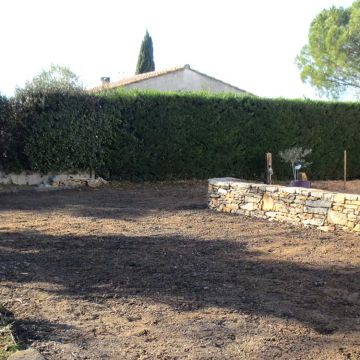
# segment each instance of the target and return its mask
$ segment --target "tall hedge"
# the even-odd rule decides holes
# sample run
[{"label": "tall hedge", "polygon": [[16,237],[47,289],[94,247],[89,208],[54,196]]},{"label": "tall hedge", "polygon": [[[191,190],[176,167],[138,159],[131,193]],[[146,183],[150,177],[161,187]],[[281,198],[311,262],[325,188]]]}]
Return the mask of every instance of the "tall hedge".
[{"label": "tall hedge", "polygon": [[172,93],[108,91],[102,94],[41,94],[30,102],[15,102],[14,122],[19,130],[17,158],[21,160],[22,167],[43,172],[93,168],[106,177],[135,180],[155,180],[197,178],[202,179],[219,176],[233,176],[251,179],[264,179],[264,157],[266,152],[273,152],[275,176],[279,179],[289,178],[292,174],[289,165],[282,162],[278,155],[279,151],[294,146],[301,146],[314,149],[309,159],[313,163],[307,171],[312,179],[334,179],[342,177],[342,157],[344,148],[348,150],[350,178],[360,177],[360,107],[358,103],[323,102],[303,100],[265,99],[224,95],[214,95],[195,93]]},{"label": "tall hedge", "polygon": [[290,166],[282,162],[278,155],[279,151],[294,146],[312,148],[313,152],[309,159],[313,163],[307,171],[312,179],[334,179],[342,177],[342,162],[343,150],[347,148],[349,155],[349,177],[360,177],[360,143],[357,138],[360,133],[360,105],[356,103],[325,102],[304,100],[262,99],[253,97],[215,96],[204,94],[175,94],[110,92],[104,95],[112,106],[108,109],[113,119],[122,119],[121,124],[113,134],[114,138],[113,146],[109,149],[106,166],[112,177],[131,179],[166,179],[205,178],[215,176],[234,176],[259,180],[264,178],[264,158],[266,152],[273,152],[275,177],[279,179],[289,178],[291,174]]},{"label": "tall hedge", "polygon": [[45,173],[91,169],[96,169],[103,165],[106,151],[111,135],[111,128],[110,123],[104,115],[102,109],[105,99],[81,92],[45,92],[38,91],[22,95],[14,100],[15,118],[17,122],[18,133],[22,140],[22,147],[18,150],[24,157],[23,162],[24,168]]},{"label": "tall hedge", "polygon": [[11,157],[11,147],[13,143],[12,135],[13,133],[13,128],[15,124],[12,114],[10,101],[4,96],[0,96],[0,170],[6,170],[10,161]]}]

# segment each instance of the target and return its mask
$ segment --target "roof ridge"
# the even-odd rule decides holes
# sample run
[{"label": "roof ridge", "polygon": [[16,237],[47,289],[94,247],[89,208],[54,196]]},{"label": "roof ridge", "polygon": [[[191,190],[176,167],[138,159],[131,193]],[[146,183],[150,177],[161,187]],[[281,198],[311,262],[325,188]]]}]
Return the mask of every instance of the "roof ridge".
[{"label": "roof ridge", "polygon": [[138,82],[144,80],[164,75],[170,73],[185,69],[186,68],[190,68],[189,65],[185,64],[187,65],[180,66],[159,70],[157,70],[140,74],[137,74],[132,76],[126,77],[114,82],[111,82],[105,86],[103,85],[97,86],[90,90],[100,90],[106,88],[106,89],[110,89]]},{"label": "roof ridge", "polygon": [[117,81],[108,83],[105,85],[100,85],[89,90],[92,91],[99,91],[107,89],[112,89],[132,84],[164,75],[175,72],[181,70],[188,69],[200,75],[204,76],[208,78],[226,85],[241,92],[247,93],[250,95],[254,95],[238,87],[226,82],[214,77],[193,69],[187,64],[186,64],[182,66],[177,66],[170,68],[138,74],[131,76],[123,78]]}]

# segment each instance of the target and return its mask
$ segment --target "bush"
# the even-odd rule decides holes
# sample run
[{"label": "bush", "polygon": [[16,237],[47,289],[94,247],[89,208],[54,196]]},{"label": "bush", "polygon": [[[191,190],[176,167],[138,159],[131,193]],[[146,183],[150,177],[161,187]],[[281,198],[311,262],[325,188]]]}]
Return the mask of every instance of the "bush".
[{"label": "bush", "polygon": [[17,162],[17,153],[15,143],[15,138],[17,129],[14,118],[14,115],[11,103],[6,97],[0,95],[0,170],[7,170],[10,168],[16,168]]},{"label": "bush", "polygon": [[291,173],[279,156],[279,151],[296,146],[314,149],[309,159],[312,164],[308,171],[311,178],[334,179],[342,177],[342,156],[344,148],[348,149],[350,162],[349,167],[349,177],[360,177],[360,145],[356,138],[360,128],[360,106],[356,103],[325,102],[301,100],[266,99],[228,95],[217,95],[186,93],[133,92],[112,91],[101,94],[111,103],[111,117],[123,119],[121,125],[115,125],[113,145],[107,154],[106,167],[110,173],[111,177],[127,179],[169,179],[204,178],[219,176],[232,176],[262,180],[265,176],[264,156],[266,152],[273,152],[274,173],[276,179],[290,179]]},{"label": "bush", "polygon": [[[14,99],[13,123],[16,129],[14,158],[22,169],[37,170],[43,172],[93,168],[107,177],[120,179],[139,180],[187,179],[192,178],[204,179],[209,177],[230,176],[262,180],[265,175],[264,153],[272,151],[274,174],[277,179],[290,178],[289,167],[279,158],[279,151],[296,146],[314,149],[308,159],[312,164],[309,173],[311,179],[334,179],[342,177],[342,155],[345,148],[349,152],[349,177],[360,177],[360,143],[357,138],[360,128],[360,106],[356,103],[322,102],[303,100],[264,99],[231,95],[215,95],[196,93],[172,93],[108,91],[101,94],[67,93],[38,93],[29,98]],[[0,114],[5,111],[0,106]]]},{"label": "bush", "polygon": [[24,156],[23,164],[27,168],[44,173],[90,169],[95,169],[101,166],[104,160],[105,138],[107,142],[111,133],[108,122],[102,114],[102,107],[103,99],[83,93],[58,92],[40,92],[16,99],[16,118],[18,122],[19,132],[24,139],[20,153]]}]

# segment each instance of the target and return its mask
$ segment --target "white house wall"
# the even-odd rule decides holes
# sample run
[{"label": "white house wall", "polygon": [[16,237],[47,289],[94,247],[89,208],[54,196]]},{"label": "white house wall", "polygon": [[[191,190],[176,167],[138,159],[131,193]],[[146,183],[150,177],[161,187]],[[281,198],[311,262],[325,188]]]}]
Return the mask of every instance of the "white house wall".
[{"label": "white house wall", "polygon": [[127,89],[150,89],[164,91],[208,91],[214,93],[228,92],[235,93],[243,93],[245,92],[232,86],[198,73],[190,69],[183,68],[185,69],[144,80],[124,86]]}]

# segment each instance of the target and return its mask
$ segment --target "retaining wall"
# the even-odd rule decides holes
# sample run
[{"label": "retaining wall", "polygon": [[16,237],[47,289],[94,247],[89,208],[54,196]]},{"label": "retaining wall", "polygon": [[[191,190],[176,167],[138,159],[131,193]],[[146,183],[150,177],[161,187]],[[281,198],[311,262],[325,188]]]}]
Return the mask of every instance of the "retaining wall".
[{"label": "retaining wall", "polygon": [[316,189],[308,189],[296,187],[290,187],[252,183],[248,183],[238,179],[232,178],[216,178],[214,179],[209,179],[208,194],[208,204],[209,208],[217,211],[224,212],[247,215],[271,220],[280,221],[307,226],[315,227],[323,231],[328,231],[343,230],[347,231],[360,232],[360,195],[332,192]]},{"label": "retaining wall", "polygon": [[89,172],[81,172],[70,174],[44,174],[36,173],[24,172],[17,174],[13,173],[7,174],[0,171],[0,184],[28,185],[50,184],[54,186],[59,186],[64,184],[69,185],[80,184],[87,181],[87,180],[91,179]]}]

